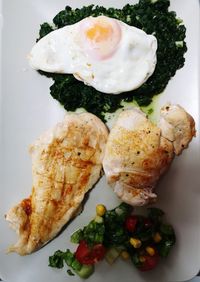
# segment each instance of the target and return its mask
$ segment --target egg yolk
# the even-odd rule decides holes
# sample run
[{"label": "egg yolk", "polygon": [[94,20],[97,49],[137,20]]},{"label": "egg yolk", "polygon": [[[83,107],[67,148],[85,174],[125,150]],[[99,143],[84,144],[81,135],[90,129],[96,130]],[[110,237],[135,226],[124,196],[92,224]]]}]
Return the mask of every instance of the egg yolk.
[{"label": "egg yolk", "polygon": [[106,24],[96,23],[90,28],[86,31],[86,35],[89,40],[92,40],[96,42],[96,43],[100,43],[100,42],[108,40],[112,35],[113,32],[112,27],[111,25]]},{"label": "egg yolk", "polygon": [[88,55],[98,60],[102,60],[110,58],[115,52],[121,39],[121,29],[117,21],[113,19],[104,16],[100,16],[95,18],[91,17],[84,19],[81,24],[81,31],[83,35],[83,44],[84,48]]}]

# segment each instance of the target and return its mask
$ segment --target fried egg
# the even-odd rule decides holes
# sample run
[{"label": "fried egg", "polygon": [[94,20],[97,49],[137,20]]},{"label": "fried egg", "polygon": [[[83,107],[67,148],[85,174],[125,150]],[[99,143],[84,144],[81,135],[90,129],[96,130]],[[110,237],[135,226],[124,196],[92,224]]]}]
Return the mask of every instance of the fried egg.
[{"label": "fried egg", "polygon": [[118,20],[104,16],[97,17],[88,17],[73,25],[69,25],[51,32],[36,43],[33,47],[29,55],[29,60],[30,64],[34,69],[48,72],[68,74],[73,74],[76,78],[104,93],[115,94],[133,90],[141,86],[153,73],[156,65],[156,61],[157,39],[152,35],[147,35],[144,31],[132,26],[130,26]]}]

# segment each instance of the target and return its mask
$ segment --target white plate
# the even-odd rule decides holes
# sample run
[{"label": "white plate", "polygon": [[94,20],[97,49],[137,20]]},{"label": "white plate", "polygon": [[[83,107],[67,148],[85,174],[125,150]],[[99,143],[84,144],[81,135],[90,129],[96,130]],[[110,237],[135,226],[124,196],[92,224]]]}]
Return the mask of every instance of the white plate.
[{"label": "white plate", "polygon": [[[62,0],[58,1],[50,0],[7,0],[1,1],[3,20],[0,16],[0,23],[2,27],[1,34],[2,38],[1,43],[1,108],[0,117],[1,127],[1,139],[0,154],[1,158],[0,195],[0,277],[7,281],[23,282],[64,281],[80,281],[78,277],[70,277],[66,274],[66,270],[56,270],[48,267],[48,256],[58,249],[75,248],[69,242],[70,234],[79,227],[87,224],[95,212],[95,204],[100,202],[104,203],[110,208],[115,206],[117,200],[111,190],[106,185],[104,177],[91,192],[83,213],[70,224],[65,231],[45,247],[33,254],[22,258],[16,254],[5,254],[6,247],[17,239],[15,234],[8,226],[3,217],[8,209],[30,193],[31,189],[31,164],[28,152],[28,146],[41,133],[53,125],[64,116],[64,111],[49,94],[50,79],[40,76],[28,66],[26,56],[38,35],[39,24],[45,21],[51,21],[54,15],[68,4],[77,7],[93,3],[108,6],[116,6],[121,7],[128,2],[134,3],[136,1],[120,0],[83,0]],[[164,260],[156,270],[150,273],[140,274],[131,264],[120,261],[116,262],[112,267],[103,262],[98,265],[94,274],[88,281],[126,281],[181,281],[190,279],[197,274],[200,266],[200,191],[199,187],[200,179],[199,106],[198,80],[199,76],[198,64],[199,52],[198,48],[199,22],[199,2],[195,0],[171,0],[173,10],[177,11],[178,16],[182,18],[187,28],[187,39],[188,51],[186,55],[186,62],[184,68],[178,71],[176,75],[170,82],[167,88],[160,98],[160,105],[169,100],[173,103],[179,103],[189,111],[196,120],[197,136],[179,158],[175,160],[170,170],[161,181],[158,188],[159,198],[157,205],[166,211],[168,220],[174,225],[177,235],[177,244],[168,259]]]}]

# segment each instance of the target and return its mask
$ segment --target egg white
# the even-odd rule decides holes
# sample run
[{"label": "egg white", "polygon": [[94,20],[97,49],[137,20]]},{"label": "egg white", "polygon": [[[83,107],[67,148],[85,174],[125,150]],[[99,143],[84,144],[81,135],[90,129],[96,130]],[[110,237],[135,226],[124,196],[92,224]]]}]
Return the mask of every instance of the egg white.
[{"label": "egg white", "polygon": [[157,40],[153,35],[148,35],[143,31],[137,28],[128,25],[118,20],[112,20],[117,21],[121,29],[121,39],[114,54],[108,58],[101,60],[96,59],[85,51],[84,44],[81,39],[79,26],[81,22],[61,28],[50,33],[37,42],[32,49],[29,56],[30,65],[35,69],[39,69],[47,72],[72,74],[78,79],[104,93],[117,94],[133,90],[139,87],[151,76],[155,69],[157,58],[156,60]]}]

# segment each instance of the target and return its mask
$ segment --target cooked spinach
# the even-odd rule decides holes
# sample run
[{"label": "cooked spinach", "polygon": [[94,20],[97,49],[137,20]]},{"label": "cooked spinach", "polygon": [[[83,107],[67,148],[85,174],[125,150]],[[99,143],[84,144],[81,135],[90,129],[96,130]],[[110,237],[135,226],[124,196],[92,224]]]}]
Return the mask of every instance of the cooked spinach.
[{"label": "cooked spinach", "polygon": [[82,107],[98,116],[104,121],[104,112],[113,112],[120,107],[122,101],[130,102],[135,100],[140,106],[146,106],[151,103],[153,96],[161,93],[165,88],[170,79],[175,75],[176,71],[184,66],[184,54],[187,49],[185,41],[184,42],[186,29],[181,20],[176,17],[176,13],[169,10],[170,0],[140,0],[138,4],[132,5],[128,4],[121,9],[109,8],[107,9],[103,7],[91,5],[80,9],[73,9],[68,6],[54,17],[53,22],[55,26],[54,28],[50,25],[46,23],[42,24],[39,34],[41,38],[46,35],[54,29],[60,28],[66,25],[73,24],[89,16],[95,16],[104,15],[118,19],[128,24],[139,28],[150,34],[154,34],[158,40],[157,61],[156,69],[151,77],[138,89],[118,95],[114,95],[104,94],[92,88],[77,80],[71,75],[41,73],[46,75],[54,80],[54,82],[50,89],[51,96],[56,99],[64,106],[66,110],[73,110]]},{"label": "cooked spinach", "polygon": [[46,23],[43,23],[40,27],[39,35],[39,39],[40,39],[52,31],[53,31],[53,28],[49,25],[51,24],[44,22]]}]

